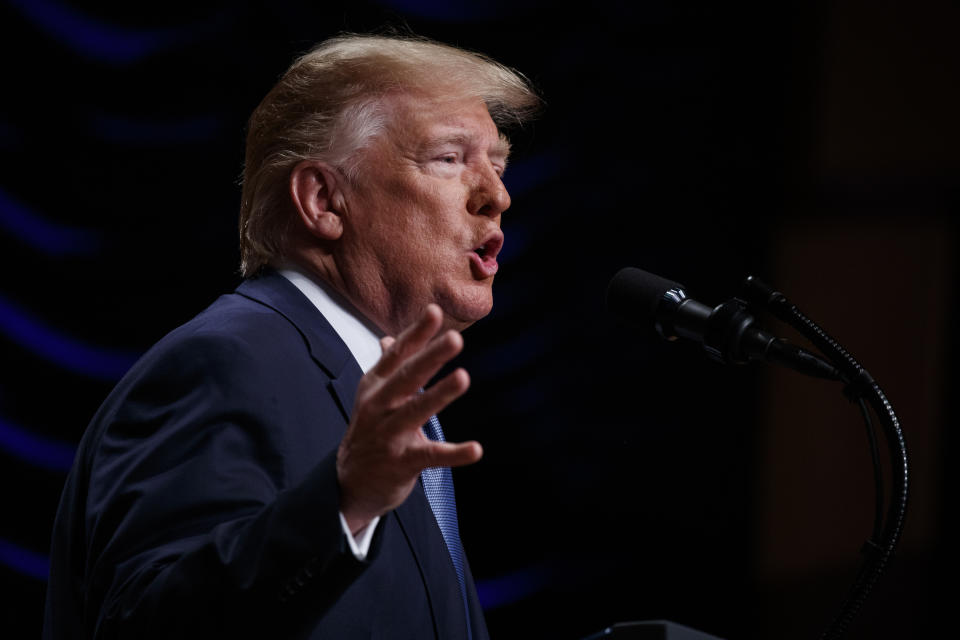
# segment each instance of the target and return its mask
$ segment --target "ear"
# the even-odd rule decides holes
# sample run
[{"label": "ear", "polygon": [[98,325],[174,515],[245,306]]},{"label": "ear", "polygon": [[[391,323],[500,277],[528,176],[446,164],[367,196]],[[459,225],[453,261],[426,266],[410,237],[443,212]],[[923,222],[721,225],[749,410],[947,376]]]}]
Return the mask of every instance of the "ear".
[{"label": "ear", "polygon": [[291,172],[289,186],[291,199],[305,228],[313,235],[324,240],[336,240],[343,234],[342,205],[342,197],[339,191],[340,176],[327,164],[314,160],[305,160],[297,164]]}]

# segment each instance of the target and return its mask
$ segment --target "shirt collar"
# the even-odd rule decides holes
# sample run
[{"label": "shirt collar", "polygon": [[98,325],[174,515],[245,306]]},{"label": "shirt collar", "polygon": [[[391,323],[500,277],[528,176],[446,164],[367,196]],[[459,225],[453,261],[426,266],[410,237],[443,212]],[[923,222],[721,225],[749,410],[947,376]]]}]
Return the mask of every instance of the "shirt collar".
[{"label": "shirt collar", "polygon": [[325,283],[308,275],[303,271],[291,266],[286,266],[278,272],[300,290],[314,305],[326,319],[343,341],[364,373],[373,367],[382,355],[379,338],[383,334],[348,301]]}]

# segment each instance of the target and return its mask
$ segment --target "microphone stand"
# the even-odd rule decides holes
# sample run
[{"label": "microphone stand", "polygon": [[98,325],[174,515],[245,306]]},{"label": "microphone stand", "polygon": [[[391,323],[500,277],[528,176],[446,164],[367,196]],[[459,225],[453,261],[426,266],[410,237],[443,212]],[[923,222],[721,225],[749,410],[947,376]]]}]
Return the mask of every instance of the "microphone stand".
[{"label": "microphone stand", "polygon": [[[857,361],[818,325],[805,315],[782,294],[751,276],[744,281],[743,296],[748,303],[765,309],[809,339],[837,369],[844,384],[843,393],[852,402],[857,402],[864,417],[870,442],[877,490],[876,503],[877,509],[873,534],[864,545],[865,560],[839,612],[821,636],[821,640],[831,640],[842,636],[861,607],[865,599],[883,572],[900,537],[905,519],[908,499],[908,459],[903,432],[891,404],[877,383]],[[884,430],[889,451],[892,473],[891,483],[892,494],[884,526],[883,503],[883,480],[873,427],[865,401],[873,408]]]}]

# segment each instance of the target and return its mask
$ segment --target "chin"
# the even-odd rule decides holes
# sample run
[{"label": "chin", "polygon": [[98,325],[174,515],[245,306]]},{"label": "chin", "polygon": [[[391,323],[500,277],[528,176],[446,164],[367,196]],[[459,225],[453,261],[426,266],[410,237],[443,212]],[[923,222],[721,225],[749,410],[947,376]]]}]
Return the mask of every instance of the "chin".
[{"label": "chin", "polygon": [[447,305],[441,303],[441,307],[444,311],[446,327],[460,331],[468,327],[489,314],[493,306],[492,293],[488,288],[484,296],[472,296],[465,298],[461,297],[457,299],[455,304]]}]

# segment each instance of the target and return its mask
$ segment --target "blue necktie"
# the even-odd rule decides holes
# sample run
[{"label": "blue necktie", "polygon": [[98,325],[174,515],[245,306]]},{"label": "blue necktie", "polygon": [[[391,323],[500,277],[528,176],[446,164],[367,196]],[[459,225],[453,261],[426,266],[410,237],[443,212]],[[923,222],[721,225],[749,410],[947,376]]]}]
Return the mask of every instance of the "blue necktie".
[{"label": "blue necktie", "polygon": [[[467,637],[472,638],[469,608],[467,602],[464,572],[464,555],[459,533],[455,497],[450,467],[430,467],[422,470],[421,475],[423,487],[450,554],[459,583],[467,620]],[[445,438],[439,422],[436,416],[432,416],[429,421],[423,428],[426,435],[432,440],[444,442]]]}]

